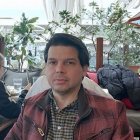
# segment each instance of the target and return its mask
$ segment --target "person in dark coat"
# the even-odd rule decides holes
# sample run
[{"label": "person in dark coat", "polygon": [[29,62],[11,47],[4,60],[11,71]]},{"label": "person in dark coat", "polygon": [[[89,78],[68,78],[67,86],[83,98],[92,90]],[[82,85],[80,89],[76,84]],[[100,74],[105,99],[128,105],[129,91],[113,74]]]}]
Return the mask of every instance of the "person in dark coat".
[{"label": "person in dark coat", "polygon": [[97,71],[97,75],[99,83],[99,85],[103,88],[105,88],[109,90],[109,92],[113,97],[115,99],[123,101],[125,103],[126,107],[137,110],[140,110],[140,79],[138,75],[134,72],[126,67],[119,65],[105,65]]},{"label": "person in dark coat", "polygon": [[[4,116],[5,117],[10,119],[13,118],[17,118],[19,115],[21,110],[21,106],[23,102],[26,95],[26,94],[31,86],[31,84],[29,84],[24,88],[25,89],[21,91],[21,93],[18,98],[16,102],[12,100],[10,100],[10,97],[8,92],[5,86],[3,81],[0,80],[0,115]],[[0,52],[0,78],[1,78],[4,72],[4,67],[3,69],[4,61],[4,57]]]}]

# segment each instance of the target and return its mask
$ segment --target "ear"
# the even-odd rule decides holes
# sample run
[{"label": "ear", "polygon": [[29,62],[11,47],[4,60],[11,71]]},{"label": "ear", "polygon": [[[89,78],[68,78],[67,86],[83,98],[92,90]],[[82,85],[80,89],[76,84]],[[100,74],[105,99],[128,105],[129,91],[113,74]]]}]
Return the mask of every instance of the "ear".
[{"label": "ear", "polygon": [[86,76],[87,75],[88,67],[87,65],[83,67],[83,76]]}]

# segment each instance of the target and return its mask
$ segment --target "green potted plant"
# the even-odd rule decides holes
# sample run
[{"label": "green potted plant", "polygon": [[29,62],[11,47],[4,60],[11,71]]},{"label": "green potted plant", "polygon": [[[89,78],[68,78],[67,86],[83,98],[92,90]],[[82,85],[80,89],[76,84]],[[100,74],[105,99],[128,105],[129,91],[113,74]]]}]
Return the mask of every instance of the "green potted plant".
[{"label": "green potted plant", "polygon": [[[17,60],[18,62],[18,70],[21,71],[23,70],[23,64],[25,60],[27,60],[29,64],[34,63],[33,58],[28,52],[28,48],[27,50],[28,45],[32,45],[34,44],[36,39],[38,39],[38,35],[34,32],[35,28],[35,24],[38,19],[38,17],[35,17],[30,19],[26,18],[25,14],[23,13],[20,21],[14,24],[14,25],[11,31],[5,35],[5,56],[11,60]],[[11,64],[10,61],[9,63]]]},{"label": "green potted plant", "polygon": [[[60,22],[53,21],[49,23],[46,27],[46,28],[45,32],[50,35],[50,36],[59,31],[76,35],[82,39],[85,40],[85,39],[92,43],[96,54],[96,43],[95,41],[97,37],[103,37],[104,39],[105,40],[109,42],[110,49],[107,53],[108,57],[107,56],[108,63],[110,63],[110,59],[113,59],[114,63],[120,63],[120,61],[122,65],[127,66],[133,63],[137,64],[140,60],[139,55],[140,43],[140,34],[136,29],[134,26],[130,25],[125,22],[125,18],[129,18],[129,13],[126,9],[126,7],[121,7],[118,2],[114,3],[111,4],[109,8],[105,10],[106,9],[99,8],[99,7],[94,1],[90,3],[89,4],[91,10],[83,9],[80,14],[73,16],[72,17],[71,13],[65,10],[60,12]],[[82,18],[88,19],[89,23],[87,25],[85,24],[81,24],[80,19],[84,19]]]}]

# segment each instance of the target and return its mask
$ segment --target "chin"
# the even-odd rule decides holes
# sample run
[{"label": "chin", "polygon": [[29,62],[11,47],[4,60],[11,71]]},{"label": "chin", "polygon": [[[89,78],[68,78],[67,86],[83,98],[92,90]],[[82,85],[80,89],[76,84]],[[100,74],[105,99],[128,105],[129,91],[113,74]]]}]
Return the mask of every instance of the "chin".
[{"label": "chin", "polygon": [[53,90],[60,93],[65,92],[67,91],[63,89],[62,89],[55,89]]},{"label": "chin", "polygon": [[53,90],[58,93],[63,94],[64,94],[69,91],[68,89],[64,89],[60,88],[62,89],[56,88],[53,89]]}]

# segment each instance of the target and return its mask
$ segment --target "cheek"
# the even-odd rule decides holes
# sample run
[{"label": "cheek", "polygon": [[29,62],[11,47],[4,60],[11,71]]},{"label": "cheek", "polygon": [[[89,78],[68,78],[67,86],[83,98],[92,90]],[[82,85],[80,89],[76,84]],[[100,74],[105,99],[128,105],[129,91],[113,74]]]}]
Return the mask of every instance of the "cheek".
[{"label": "cheek", "polygon": [[51,77],[54,75],[54,70],[49,68],[46,68],[46,76],[50,78]]},{"label": "cheek", "polygon": [[[85,72],[81,71],[83,70],[77,70],[79,71],[74,71],[71,73],[70,73],[69,77],[70,75],[70,77],[75,79],[77,76],[78,80],[81,76],[81,79],[84,75],[85,77]],[[79,77],[79,78],[78,79],[78,77]]]}]

